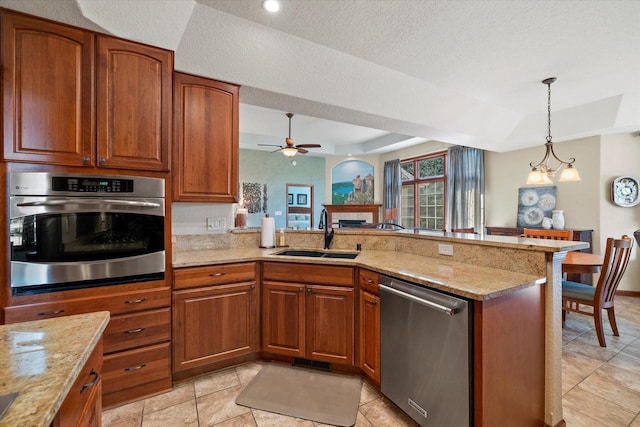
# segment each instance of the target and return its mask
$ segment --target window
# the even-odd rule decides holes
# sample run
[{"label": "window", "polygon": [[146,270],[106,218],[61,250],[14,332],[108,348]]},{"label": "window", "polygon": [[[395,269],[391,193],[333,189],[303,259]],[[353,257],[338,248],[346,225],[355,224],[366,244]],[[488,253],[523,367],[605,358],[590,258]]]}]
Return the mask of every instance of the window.
[{"label": "window", "polygon": [[401,161],[401,178],[402,182],[401,199],[401,223],[404,227],[411,228],[417,227],[441,230],[445,229],[446,167],[446,152],[441,152],[425,156]]}]

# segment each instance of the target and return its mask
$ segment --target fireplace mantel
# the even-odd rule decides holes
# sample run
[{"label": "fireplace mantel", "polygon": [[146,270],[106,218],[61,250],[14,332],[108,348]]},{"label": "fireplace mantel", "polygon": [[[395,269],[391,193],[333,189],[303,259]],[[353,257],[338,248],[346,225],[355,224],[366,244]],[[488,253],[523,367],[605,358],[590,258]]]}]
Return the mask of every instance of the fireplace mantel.
[{"label": "fireplace mantel", "polygon": [[328,223],[331,224],[337,223],[339,219],[363,219],[368,222],[377,223],[379,222],[381,204],[351,204],[337,205],[325,204],[324,206],[328,214]]}]

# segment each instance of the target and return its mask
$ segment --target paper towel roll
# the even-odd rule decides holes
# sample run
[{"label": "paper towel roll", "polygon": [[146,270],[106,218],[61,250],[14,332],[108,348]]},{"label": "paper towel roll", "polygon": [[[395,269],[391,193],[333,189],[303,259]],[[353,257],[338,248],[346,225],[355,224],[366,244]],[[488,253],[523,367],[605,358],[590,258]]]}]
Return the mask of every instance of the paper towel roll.
[{"label": "paper towel roll", "polygon": [[275,247],[275,223],[274,218],[268,217],[264,217],[261,221],[261,247]]}]

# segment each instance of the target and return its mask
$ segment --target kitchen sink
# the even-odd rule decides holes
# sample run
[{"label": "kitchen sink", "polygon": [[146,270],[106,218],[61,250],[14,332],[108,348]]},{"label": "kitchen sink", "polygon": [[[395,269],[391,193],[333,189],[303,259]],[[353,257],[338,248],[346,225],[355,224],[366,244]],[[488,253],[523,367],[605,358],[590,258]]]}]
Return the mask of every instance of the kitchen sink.
[{"label": "kitchen sink", "polygon": [[331,252],[319,250],[283,250],[275,255],[292,256],[315,257],[332,258],[349,259],[353,259],[357,257],[359,253],[337,252]]}]

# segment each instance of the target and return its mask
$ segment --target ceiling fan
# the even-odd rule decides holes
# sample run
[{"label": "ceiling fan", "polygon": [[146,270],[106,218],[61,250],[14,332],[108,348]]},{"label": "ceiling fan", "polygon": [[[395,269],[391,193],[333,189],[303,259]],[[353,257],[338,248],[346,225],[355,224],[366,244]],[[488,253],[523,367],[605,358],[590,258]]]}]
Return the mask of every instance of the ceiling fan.
[{"label": "ceiling fan", "polygon": [[285,113],[289,120],[289,136],[285,140],[285,146],[281,146],[272,144],[257,144],[263,146],[272,146],[279,147],[279,149],[273,152],[281,151],[286,157],[294,157],[297,153],[304,154],[308,153],[308,149],[307,151],[306,148],[319,148],[322,146],[318,144],[304,144],[294,145],[294,141],[291,137],[291,118],[295,115],[292,113]]}]

